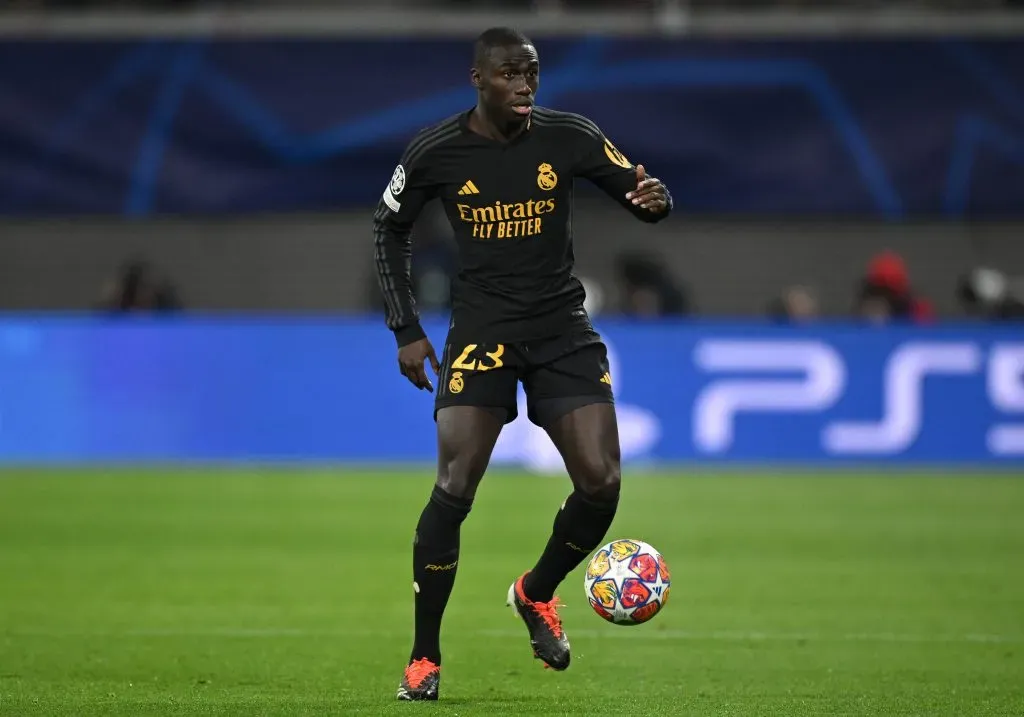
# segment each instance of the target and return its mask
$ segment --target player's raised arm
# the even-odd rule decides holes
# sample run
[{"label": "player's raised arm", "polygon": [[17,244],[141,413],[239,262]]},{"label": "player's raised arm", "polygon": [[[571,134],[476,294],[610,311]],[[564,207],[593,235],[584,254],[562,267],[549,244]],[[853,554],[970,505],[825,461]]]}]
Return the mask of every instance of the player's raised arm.
[{"label": "player's raised arm", "polygon": [[399,348],[398,361],[401,373],[420,389],[434,390],[426,374],[425,363],[429,359],[436,374],[440,370],[437,357],[421,326],[413,292],[411,274],[411,230],[424,205],[434,194],[434,186],[430,180],[423,157],[430,146],[430,133],[424,131],[411,141],[395,171],[378,204],[373,220],[376,266],[378,282],[384,297],[386,324],[394,334]]},{"label": "player's raised arm", "polygon": [[619,150],[609,141],[595,124],[580,116],[575,125],[579,147],[575,175],[586,177],[642,221],[653,223],[663,220],[671,211],[674,204],[667,188],[659,179],[648,176],[642,165],[633,166]]}]

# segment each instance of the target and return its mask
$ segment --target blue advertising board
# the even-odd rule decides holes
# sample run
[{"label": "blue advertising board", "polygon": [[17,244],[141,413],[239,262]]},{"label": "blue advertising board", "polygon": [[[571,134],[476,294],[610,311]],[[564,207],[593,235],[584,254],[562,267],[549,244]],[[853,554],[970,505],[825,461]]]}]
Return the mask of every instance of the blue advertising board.
[{"label": "blue advertising board", "polygon": [[[391,463],[434,461],[435,442],[431,394],[414,389],[397,371],[393,338],[378,318],[107,319],[4,316],[0,321],[0,463],[292,461]],[[758,324],[602,321],[598,326],[609,344],[624,458],[627,464],[684,462],[809,464],[872,462],[1024,465],[1024,335],[1017,327],[877,328],[843,325],[800,328]],[[559,470],[560,462],[544,433],[529,423],[524,411],[503,433],[493,460],[542,471]],[[434,320],[426,325],[436,347],[443,343],[446,323]]]},{"label": "blue advertising board", "polygon": [[[589,115],[624,153],[670,185],[680,209],[693,213],[852,215],[891,219],[919,216],[958,218],[1024,216],[1024,43],[1014,39],[769,40],[569,37],[538,40],[542,66],[539,103]],[[420,128],[472,106],[476,99],[468,80],[469,50],[466,39],[265,40],[153,38],[147,41],[0,41],[0,215],[108,213],[141,216],[157,213],[263,212],[330,210],[376,203],[410,137]]]}]

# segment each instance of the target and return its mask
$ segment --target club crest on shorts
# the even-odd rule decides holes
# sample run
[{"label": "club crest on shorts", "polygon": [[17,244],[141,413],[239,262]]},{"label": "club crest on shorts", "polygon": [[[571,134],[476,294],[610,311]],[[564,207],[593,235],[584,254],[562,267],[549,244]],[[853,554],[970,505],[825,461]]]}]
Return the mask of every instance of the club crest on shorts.
[{"label": "club crest on shorts", "polygon": [[548,163],[541,163],[538,168],[537,184],[542,190],[549,191],[554,189],[557,185],[558,180],[557,175],[554,171],[552,165]]},{"label": "club crest on shorts", "polygon": [[453,373],[448,385],[449,392],[453,394],[460,394],[464,388],[464,381],[461,370]]},{"label": "club crest on shorts", "polygon": [[403,166],[400,163],[395,169],[389,185],[392,195],[399,195],[404,189],[406,181],[406,174]]}]

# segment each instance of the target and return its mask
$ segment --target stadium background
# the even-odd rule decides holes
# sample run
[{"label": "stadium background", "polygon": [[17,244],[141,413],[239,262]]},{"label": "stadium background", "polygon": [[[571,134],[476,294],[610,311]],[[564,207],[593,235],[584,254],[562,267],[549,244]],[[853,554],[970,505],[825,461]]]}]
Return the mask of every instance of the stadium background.
[{"label": "stadium background", "polygon": [[[662,714],[1019,714],[1024,712],[1022,533],[1024,431],[1024,18],[1016,3],[991,0],[916,2],[522,2],[269,0],[210,3],[16,0],[0,11],[0,649],[0,714],[208,714],[385,714],[407,643],[408,539],[430,484],[436,450],[430,398],[399,375],[372,271],[371,214],[407,140],[421,126],[471,105],[469,41],[486,25],[515,24],[536,39],[543,67],[539,102],[590,115],[626,155],[669,184],[677,215],[654,228],[638,223],[584,183],[577,184],[576,253],[591,312],[611,349],[628,495],[613,532],[642,536],[666,552],[681,588],[655,632],[608,633],[569,587],[571,635],[590,661],[553,694],[544,677],[517,673],[527,655],[491,615],[510,575],[541,547],[567,484],[546,436],[521,417],[500,438],[493,476],[468,523],[446,657],[460,714],[594,714],[610,691]],[[413,232],[415,287],[433,345],[442,344],[452,253],[448,229],[433,206]],[[607,680],[618,664],[612,645],[630,646],[649,662],[631,699]],[[351,573],[379,582],[371,609],[352,607]]]},{"label": "stadium background", "polygon": [[[637,422],[628,432],[630,460],[900,460],[987,463],[1024,456],[1024,344],[999,322],[1021,312],[1019,273],[1024,271],[1024,47],[1006,28],[955,35],[860,33],[851,37],[800,34],[800,14],[788,34],[764,36],[753,14],[731,32],[666,32],[666,11],[636,6],[597,17],[587,33],[570,32],[575,17],[525,16],[545,61],[540,101],[592,116],[626,154],[666,181],[676,196],[678,215],[662,227],[644,227],[581,183],[576,250],[595,319],[614,347],[616,391]],[[18,461],[302,459],[430,462],[434,450],[429,399],[396,380],[371,265],[370,213],[408,138],[418,127],[471,105],[474,96],[465,80],[469,33],[446,29],[445,15],[430,15],[429,31],[388,30],[389,10],[338,16],[326,30],[310,8],[265,20],[250,7],[250,28],[210,10],[206,32],[189,32],[188,15],[108,22],[20,25],[9,16],[2,48],[0,304],[7,310],[0,335],[0,460]],[[415,233],[417,287],[423,312],[444,315],[452,259],[448,228],[434,207]],[[167,311],[119,314],[138,262],[145,262]],[[502,443],[501,460],[532,460],[535,431],[517,424]],[[708,360],[714,341],[738,339],[745,359]],[[747,396],[777,385],[782,394],[726,409],[732,387]],[[912,297],[906,306],[863,286],[884,283]],[[853,422],[861,438],[835,439],[829,426]],[[885,436],[907,414],[920,418],[897,439]],[[397,421],[407,439],[397,442],[374,427]],[[908,354],[918,368],[892,370]],[[431,337],[443,342],[442,323],[433,323]],[[502,18],[484,15],[460,27]],[[783,354],[761,354],[764,341]]]}]

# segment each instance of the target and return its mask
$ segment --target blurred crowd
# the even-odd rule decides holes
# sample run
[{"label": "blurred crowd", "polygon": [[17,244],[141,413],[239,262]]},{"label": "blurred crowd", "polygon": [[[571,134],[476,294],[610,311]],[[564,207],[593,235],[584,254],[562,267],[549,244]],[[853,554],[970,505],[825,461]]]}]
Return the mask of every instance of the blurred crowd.
[{"label": "blurred crowd", "polygon": [[[853,316],[872,324],[899,322],[918,324],[931,323],[936,318],[930,298],[915,291],[905,260],[897,252],[886,250],[869,259],[862,276],[853,289],[850,308]],[[968,317],[991,321],[1024,319],[1024,278],[1012,279],[998,269],[977,267],[961,275],[957,282],[957,301]],[[808,286],[795,286],[787,288],[769,304],[769,315],[780,322],[799,323],[815,320],[820,312],[814,289]]]},{"label": "blurred crowd", "polygon": [[[371,5],[376,9],[391,6],[422,7],[526,10],[530,9],[601,10],[621,9],[630,5],[643,8],[679,7],[697,9],[746,9],[791,8],[802,10],[823,10],[839,8],[862,8],[870,10],[914,9],[971,10],[985,10],[1007,8],[1024,8],[1024,0],[377,0]],[[292,8],[300,8],[304,6],[367,7],[366,3],[355,0],[6,0],[0,7],[8,9],[52,9],[149,8],[160,10],[179,8],[185,9],[205,6],[256,7],[274,6]]]},{"label": "blurred crowd", "polygon": [[[897,251],[885,250],[867,258],[861,276],[849,287],[848,302],[845,306],[822,306],[813,282],[785,287],[775,297],[766,297],[764,318],[777,323],[808,323],[820,319],[852,318],[870,325],[883,325],[893,323],[928,324],[938,320],[933,299],[915,288],[911,268]],[[615,279],[607,284],[585,274],[579,276],[587,294],[587,310],[592,316],[617,315],[637,319],[701,316],[702,308],[686,285],[685,279],[673,273],[664,257],[645,251],[627,251],[616,255],[614,262]],[[456,270],[456,249],[450,231],[443,224],[443,215],[439,213],[414,233],[412,272],[413,287],[421,311],[446,313],[451,307],[450,278]],[[984,321],[1024,320],[1024,276],[1012,277],[996,268],[979,266],[964,272],[956,281],[956,302],[965,318]],[[375,276],[371,274],[367,287],[367,305],[371,311],[383,311],[383,304]]]},{"label": "blurred crowd", "polygon": [[[810,323],[820,319],[852,318],[870,325],[883,325],[893,323],[928,324],[938,320],[933,304],[933,299],[916,289],[908,262],[897,251],[885,250],[867,258],[861,275],[849,288],[847,305],[822,307],[814,281],[782,288],[775,297],[766,297],[764,317],[771,322],[795,324]],[[681,276],[675,275],[664,258],[647,251],[631,250],[614,256],[614,279],[605,283],[583,273],[580,277],[587,294],[587,308],[592,316],[615,315],[637,319],[701,316],[702,310]],[[110,314],[159,313],[186,309],[177,284],[165,270],[143,257],[133,257],[117,268],[100,292],[93,308]],[[449,229],[442,225],[443,213],[425,214],[436,225],[421,226],[414,234],[412,272],[413,287],[420,310],[425,313],[445,313],[451,309],[450,279],[457,270],[456,248]],[[986,321],[1024,321],[1024,276],[1011,276],[996,268],[978,265],[959,276],[955,284],[956,302],[965,318]],[[372,271],[366,286],[366,308],[375,312],[383,311],[382,296]]]},{"label": "blurred crowd", "polygon": [[[927,323],[936,319],[932,299],[915,289],[911,268],[898,252],[885,251],[865,259],[863,274],[850,288],[848,306],[822,308],[813,282],[781,288],[776,296],[765,298],[765,316],[780,322],[809,322],[821,317],[852,316],[872,324],[895,322]],[[702,9],[783,8],[806,9],[861,8],[880,10],[900,8],[980,10],[1015,7],[1024,9],[1024,0],[375,0],[373,9],[400,6],[490,9],[524,9],[561,8],[569,10],[678,7]],[[639,318],[699,315],[701,309],[681,277],[675,276],[660,257],[642,252],[628,252],[615,257],[615,280],[608,286],[588,276],[581,277],[588,293],[588,308],[592,315],[617,314]],[[116,313],[176,311],[184,307],[174,282],[154,265],[137,258],[117,269],[94,303],[98,310]],[[1011,277],[992,267],[976,267],[963,274],[957,282],[957,303],[966,315],[985,320],[1024,319],[1024,278]],[[425,313],[450,309],[450,278],[456,269],[455,251],[444,227],[421,234],[413,263],[413,280],[418,303]],[[5,0],[0,9],[189,8],[208,6],[255,7],[368,6],[354,0]],[[368,286],[367,304],[374,309],[382,308],[380,293],[374,279]]]},{"label": "blurred crowd", "polygon": [[[699,307],[693,304],[683,280],[673,275],[656,255],[642,252],[626,252],[615,258],[617,286],[604,286],[590,277],[581,277],[587,293],[587,308],[591,315],[616,315],[638,319],[699,316]],[[873,325],[896,323],[927,324],[937,320],[929,297],[916,292],[904,259],[891,249],[870,258],[859,281],[851,287],[848,311],[837,312]],[[95,307],[98,311],[115,314],[179,312],[184,306],[174,281],[151,262],[135,258],[119,268],[102,289]],[[957,300],[967,317],[984,321],[1024,320],[1024,277],[1011,277],[996,268],[978,267],[963,274],[957,282]],[[451,307],[450,280],[456,265],[454,248],[448,240],[430,239],[418,242],[413,263],[413,282],[418,304],[423,312],[447,312]],[[767,302],[765,317],[779,323],[809,323],[821,318],[836,318],[836,312],[823,312],[813,284],[788,286]],[[384,308],[375,279],[368,283],[368,308],[376,312]]]}]

